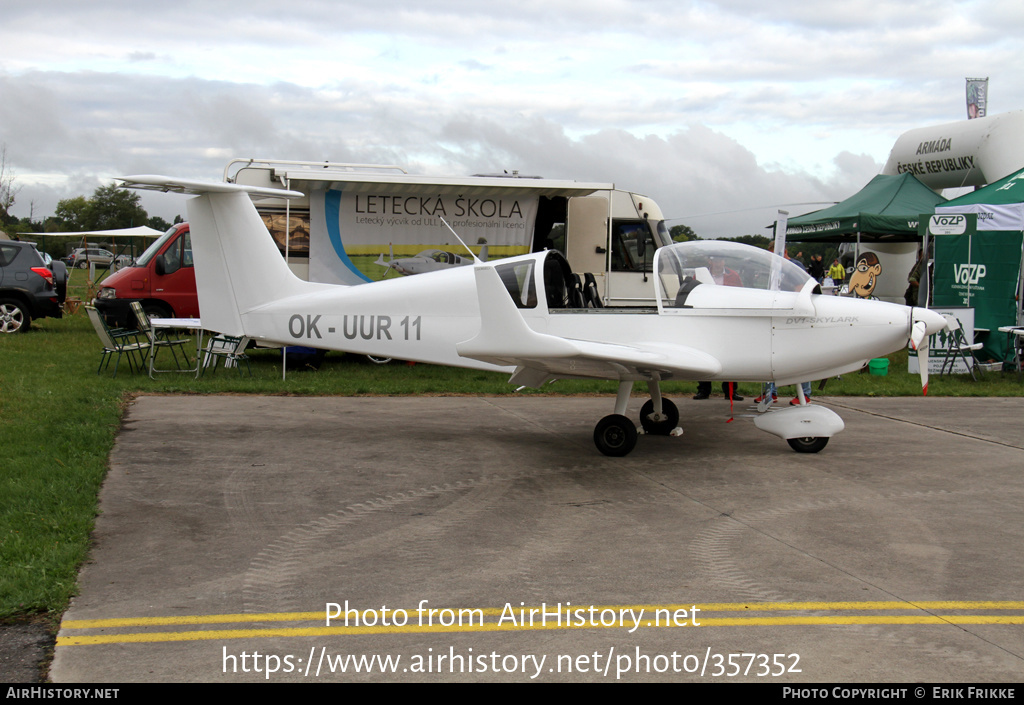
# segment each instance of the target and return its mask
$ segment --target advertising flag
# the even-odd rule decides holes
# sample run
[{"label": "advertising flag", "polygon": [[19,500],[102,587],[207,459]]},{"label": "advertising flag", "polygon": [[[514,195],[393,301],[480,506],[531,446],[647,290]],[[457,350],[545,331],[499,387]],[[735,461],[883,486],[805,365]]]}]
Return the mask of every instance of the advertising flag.
[{"label": "advertising flag", "polygon": [[987,78],[966,78],[966,98],[968,119],[985,117],[987,105],[987,92],[989,79]]}]

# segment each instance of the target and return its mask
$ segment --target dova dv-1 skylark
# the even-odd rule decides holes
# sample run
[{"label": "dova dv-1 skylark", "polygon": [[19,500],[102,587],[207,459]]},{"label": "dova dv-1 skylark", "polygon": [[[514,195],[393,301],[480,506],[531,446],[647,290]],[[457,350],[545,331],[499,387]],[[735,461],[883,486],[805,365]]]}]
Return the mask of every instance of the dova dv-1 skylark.
[{"label": "dova dv-1 skylark", "polygon": [[[300,345],[445,365],[511,372],[510,383],[534,388],[558,378],[605,378],[619,382],[613,413],[599,420],[594,432],[595,445],[607,456],[624,456],[634,449],[639,434],[636,424],[625,415],[634,382],[646,382],[650,395],[639,413],[642,433],[665,435],[676,433],[680,413],[660,392],[663,380],[774,382],[785,385],[848,373],[911,342],[926,357],[927,337],[946,326],[944,317],[928,309],[821,294],[816,282],[795,265],[764,250],[731,242],[695,241],[657,248],[649,278],[651,306],[587,307],[565,256],[553,249],[412,276],[353,286],[304,281],[291,274],[250,199],[297,197],[297,192],[232,184],[189,181],[159,176],[135,176],[122,179],[126,186],[195,194],[187,203],[203,328],[274,345]],[[807,404],[801,392],[801,404],[756,417],[756,426],[785,440],[798,452],[818,452],[844,425],[840,416],[824,406]]]}]

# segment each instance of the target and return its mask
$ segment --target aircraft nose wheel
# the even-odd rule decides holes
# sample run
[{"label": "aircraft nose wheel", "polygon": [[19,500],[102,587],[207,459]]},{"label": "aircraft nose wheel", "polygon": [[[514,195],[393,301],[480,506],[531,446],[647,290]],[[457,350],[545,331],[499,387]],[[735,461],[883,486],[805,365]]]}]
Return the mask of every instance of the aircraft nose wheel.
[{"label": "aircraft nose wheel", "polygon": [[786,439],[793,450],[799,453],[816,453],[825,448],[829,440],[829,437],[807,437],[803,438],[798,438]]},{"label": "aircraft nose wheel", "polygon": [[679,418],[679,412],[674,403],[667,399],[662,398],[662,412],[659,419],[654,417],[654,405],[652,399],[645,402],[640,411],[640,423],[646,434],[654,435],[668,435],[678,426]]},{"label": "aircraft nose wheel", "polygon": [[608,456],[617,457],[625,456],[632,451],[636,444],[638,435],[635,425],[628,417],[617,414],[612,414],[601,419],[595,427],[594,440],[597,447],[602,453]]}]

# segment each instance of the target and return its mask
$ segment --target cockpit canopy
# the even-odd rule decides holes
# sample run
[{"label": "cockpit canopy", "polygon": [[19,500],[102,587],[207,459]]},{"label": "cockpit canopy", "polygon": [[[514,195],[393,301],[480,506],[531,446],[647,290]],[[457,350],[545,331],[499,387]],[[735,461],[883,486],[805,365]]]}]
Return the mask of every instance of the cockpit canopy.
[{"label": "cockpit canopy", "polygon": [[[692,241],[658,248],[654,256],[655,286],[659,310],[703,308],[763,309],[792,308],[797,300],[796,294],[820,293],[815,281],[799,266],[762,249],[728,241]],[[542,300],[549,310],[587,307],[579,276],[574,274],[564,256],[553,250],[498,261],[493,267],[518,309],[535,309]],[[689,295],[700,286],[698,293]],[[748,290],[760,290],[756,294]]]},{"label": "cockpit canopy", "polygon": [[418,256],[430,259],[441,264],[457,264],[460,262],[461,258],[450,252],[438,250],[427,250],[419,254]]},{"label": "cockpit canopy", "polygon": [[739,287],[753,289],[798,292],[811,280],[810,276],[799,266],[766,250],[734,242],[724,241],[699,240],[675,244],[656,250],[654,266],[658,275],[659,297],[662,308],[685,307],[688,294],[699,285]]}]

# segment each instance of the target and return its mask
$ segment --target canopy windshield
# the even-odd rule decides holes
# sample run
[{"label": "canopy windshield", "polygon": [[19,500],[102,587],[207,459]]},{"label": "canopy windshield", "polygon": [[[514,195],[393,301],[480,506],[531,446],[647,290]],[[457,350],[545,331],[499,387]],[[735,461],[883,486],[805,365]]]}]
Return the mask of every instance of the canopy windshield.
[{"label": "canopy windshield", "polygon": [[687,294],[699,285],[728,286],[767,290],[800,291],[811,278],[804,270],[792,262],[760,248],[727,241],[699,240],[676,244],[658,249],[655,255],[655,268],[658,273],[659,296],[662,306],[667,308],[684,307]]}]

